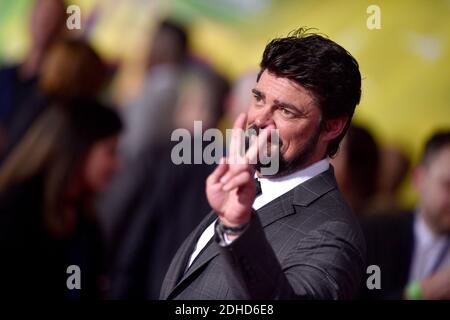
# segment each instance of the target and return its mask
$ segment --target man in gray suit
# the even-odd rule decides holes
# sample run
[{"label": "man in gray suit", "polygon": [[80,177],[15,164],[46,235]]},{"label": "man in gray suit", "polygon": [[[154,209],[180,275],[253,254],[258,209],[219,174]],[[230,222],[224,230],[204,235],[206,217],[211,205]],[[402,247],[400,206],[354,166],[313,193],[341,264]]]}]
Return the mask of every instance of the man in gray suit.
[{"label": "man in gray suit", "polygon": [[[227,158],[222,160],[206,181],[206,192],[209,203],[213,210],[192,233],[177,252],[166,275],[160,294],[161,299],[350,299],[356,294],[365,270],[365,244],[359,225],[337,187],[329,158],[335,154],[348,127],[361,94],[361,78],[357,62],[345,49],[327,38],[301,29],[286,37],[272,40],[265,48],[257,81],[253,90],[253,98],[247,114],[240,115],[234,125],[234,132]],[[264,176],[260,166],[250,165],[262,148],[279,151],[279,170],[274,176]],[[259,128],[258,143],[253,143],[246,153],[242,153],[242,141],[236,133],[250,126]],[[279,134],[279,149],[272,148],[268,135],[275,129]]]}]

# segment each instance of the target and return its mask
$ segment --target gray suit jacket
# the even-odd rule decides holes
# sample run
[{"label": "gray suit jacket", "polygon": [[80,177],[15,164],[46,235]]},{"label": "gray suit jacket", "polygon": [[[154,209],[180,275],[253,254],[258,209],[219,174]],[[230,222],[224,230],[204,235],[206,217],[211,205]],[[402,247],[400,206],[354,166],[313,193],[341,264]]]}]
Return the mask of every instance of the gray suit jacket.
[{"label": "gray suit jacket", "polygon": [[359,224],[338,189],[331,166],[329,170],[307,181],[261,208],[252,218],[249,227],[235,240],[229,246],[220,246],[216,240],[212,239],[185,273],[187,263],[199,237],[205,229],[216,217],[214,213],[210,213],[185,241],[176,254],[169,268],[162,286],[160,299],[349,299],[356,295],[365,270],[365,242]]}]

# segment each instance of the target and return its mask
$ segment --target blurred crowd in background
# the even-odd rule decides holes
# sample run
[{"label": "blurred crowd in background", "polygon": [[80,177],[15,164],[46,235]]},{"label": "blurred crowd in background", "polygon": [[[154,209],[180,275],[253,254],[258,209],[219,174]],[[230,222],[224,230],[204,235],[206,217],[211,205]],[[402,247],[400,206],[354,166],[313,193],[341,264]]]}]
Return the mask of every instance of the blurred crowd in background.
[{"label": "blurred crowd in background", "polygon": [[[2,255],[0,273],[3,295],[22,297],[48,296],[61,299],[93,298],[114,299],[157,299],[162,281],[169,264],[180,244],[209,211],[204,191],[206,178],[215,166],[206,164],[176,165],[171,161],[171,134],[175,128],[184,128],[193,133],[194,121],[202,121],[202,128],[228,128],[237,115],[247,110],[258,69],[257,63],[232,79],[205,58],[194,53],[188,27],[169,15],[161,17],[149,12],[148,19],[154,19],[138,89],[125,98],[114,93],[121,64],[101,56],[83,30],[67,30],[67,3],[60,0],[32,0],[28,24],[30,45],[22,60],[15,63],[3,63],[0,68],[0,244]],[[450,124],[429,132],[427,145],[422,144],[420,157],[414,157],[402,146],[380,142],[368,127],[356,122],[349,130],[336,157],[332,161],[339,186],[353,210],[359,216],[366,235],[369,255],[367,263],[381,265],[383,292],[362,290],[361,298],[402,298],[404,289],[411,281],[432,281],[441,283],[433,298],[450,297],[450,238]],[[81,290],[68,291],[66,285],[68,265],[79,265],[83,273]],[[405,206],[400,198],[401,192],[409,183],[414,186],[418,200]],[[424,220],[433,234],[424,245],[418,229],[422,228]],[[201,136],[192,134],[192,142],[204,143]],[[426,261],[438,259],[438,266],[428,266]],[[240,60],[238,51],[234,59]]]}]

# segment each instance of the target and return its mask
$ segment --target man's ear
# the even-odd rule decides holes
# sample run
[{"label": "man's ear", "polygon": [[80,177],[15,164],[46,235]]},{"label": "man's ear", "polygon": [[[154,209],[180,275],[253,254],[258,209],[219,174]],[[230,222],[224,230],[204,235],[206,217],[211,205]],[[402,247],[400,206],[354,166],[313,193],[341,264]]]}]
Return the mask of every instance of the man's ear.
[{"label": "man's ear", "polygon": [[325,121],[322,132],[322,139],[327,142],[328,142],[334,139],[340,135],[344,129],[346,125],[349,120],[348,116],[341,116],[341,117],[330,119]]}]

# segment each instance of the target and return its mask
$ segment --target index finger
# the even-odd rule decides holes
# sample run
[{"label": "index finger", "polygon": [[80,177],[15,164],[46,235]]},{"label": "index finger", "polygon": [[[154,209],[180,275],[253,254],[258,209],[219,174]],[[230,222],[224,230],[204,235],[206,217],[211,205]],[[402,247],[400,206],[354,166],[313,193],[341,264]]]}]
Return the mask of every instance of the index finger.
[{"label": "index finger", "polygon": [[236,160],[240,153],[243,146],[244,134],[244,130],[246,125],[247,117],[246,113],[241,113],[237,118],[234,123],[229,150],[229,157]]}]

